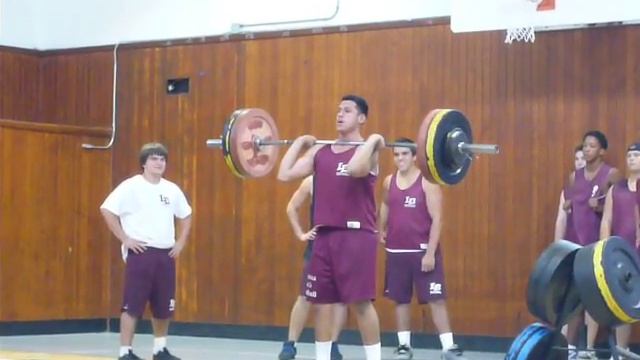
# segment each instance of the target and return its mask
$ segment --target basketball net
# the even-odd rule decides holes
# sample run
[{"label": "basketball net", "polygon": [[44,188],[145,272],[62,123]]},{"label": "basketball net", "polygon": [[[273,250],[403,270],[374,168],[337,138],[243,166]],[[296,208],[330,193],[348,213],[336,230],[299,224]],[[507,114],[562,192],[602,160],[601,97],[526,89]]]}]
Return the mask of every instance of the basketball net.
[{"label": "basketball net", "polygon": [[535,31],[534,27],[530,26],[531,27],[524,27],[511,29],[507,29],[507,35],[506,33],[505,43],[511,44],[513,41],[524,42],[528,42],[532,43],[535,42]]},{"label": "basketball net", "polygon": [[[506,34],[505,43],[511,44],[515,41],[520,42],[527,42],[531,43],[535,42],[535,30],[533,26],[525,26],[521,27],[508,29]],[[513,0],[523,2],[522,6],[527,6],[531,7],[532,17],[535,16],[535,12],[537,11],[537,7],[545,0]]]}]

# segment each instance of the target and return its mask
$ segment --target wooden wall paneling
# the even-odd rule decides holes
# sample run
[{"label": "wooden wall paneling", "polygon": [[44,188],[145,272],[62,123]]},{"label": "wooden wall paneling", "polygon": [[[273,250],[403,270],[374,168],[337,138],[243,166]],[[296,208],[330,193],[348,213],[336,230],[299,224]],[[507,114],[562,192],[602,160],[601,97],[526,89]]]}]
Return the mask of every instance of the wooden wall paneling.
[{"label": "wooden wall paneling", "polygon": [[39,102],[39,82],[38,82],[40,58],[34,53],[2,48],[0,51],[0,78],[2,82],[2,87],[0,87],[0,118],[7,119],[13,119],[27,121],[36,121]]},{"label": "wooden wall paneling", "polygon": [[[301,258],[289,250],[296,245],[286,222],[285,207],[289,197],[295,188],[293,184],[280,186],[273,173],[267,177],[256,181],[243,181],[239,200],[243,205],[240,215],[240,231],[239,236],[240,252],[237,257],[238,275],[236,303],[239,323],[264,325],[276,323],[275,316],[289,309],[299,291],[300,275],[286,272]],[[307,79],[303,62],[309,59],[302,52],[304,48],[312,48],[313,41],[305,46],[293,39],[273,39],[264,41],[246,41],[241,44],[243,57],[239,59],[238,70],[240,75],[238,107],[258,107],[267,109],[276,120],[281,137],[289,137],[288,128],[302,116],[306,116],[300,110],[304,109],[302,97],[306,90]],[[284,298],[283,288],[291,289]],[[288,86],[293,82],[300,84],[295,87]],[[281,148],[282,154],[287,149]]]},{"label": "wooden wall paneling", "polygon": [[106,248],[105,233],[95,229],[97,218],[87,209],[94,204],[96,191],[105,186],[110,175],[109,156],[98,154],[87,154],[80,148],[81,138],[73,135],[55,134],[8,128],[1,128],[2,160],[6,170],[2,172],[2,252],[3,256],[1,275],[2,291],[13,295],[6,298],[0,310],[0,320],[11,321],[92,318],[104,316],[108,289],[107,285],[108,263],[104,256]]},{"label": "wooden wall paneling", "polygon": [[38,116],[38,121],[44,122],[86,126],[111,126],[113,97],[113,52],[103,50],[94,52],[76,52],[60,54],[53,54],[40,58],[40,72],[38,80],[40,84],[40,104]]}]

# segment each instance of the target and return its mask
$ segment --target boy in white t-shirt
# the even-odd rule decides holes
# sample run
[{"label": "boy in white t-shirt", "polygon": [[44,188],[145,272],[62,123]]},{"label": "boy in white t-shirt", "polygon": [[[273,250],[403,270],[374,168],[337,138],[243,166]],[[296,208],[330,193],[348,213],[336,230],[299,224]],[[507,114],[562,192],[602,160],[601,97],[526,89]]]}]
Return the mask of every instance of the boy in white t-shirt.
[{"label": "boy in white t-shirt", "polygon": [[[142,316],[147,302],[151,305],[154,336],[153,360],[180,360],[167,351],[166,344],[169,324],[175,308],[175,289],[176,283],[175,260],[186,244],[191,224],[191,209],[184,194],[178,186],[162,177],[165,171],[169,151],[160,143],[148,143],[141,148],[139,159],[143,172],[125,180],[112,191],[100,207],[101,212],[110,230],[122,243],[123,254],[126,264],[123,303],[120,321],[120,351],[119,360],[134,360],[142,359],[133,353],[132,345],[137,319]],[[175,222],[177,222],[178,232],[176,241]]]}]

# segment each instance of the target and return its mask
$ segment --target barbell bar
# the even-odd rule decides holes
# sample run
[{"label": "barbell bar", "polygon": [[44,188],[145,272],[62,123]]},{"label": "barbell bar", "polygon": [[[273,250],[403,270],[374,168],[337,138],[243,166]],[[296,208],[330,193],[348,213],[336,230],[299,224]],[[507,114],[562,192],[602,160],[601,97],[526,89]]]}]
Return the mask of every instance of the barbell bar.
[{"label": "barbell bar", "polygon": [[[464,179],[475,154],[499,154],[499,146],[494,144],[473,144],[470,123],[461,111],[449,109],[437,109],[430,112],[424,119],[416,136],[416,143],[400,142],[386,143],[386,147],[401,147],[415,149],[417,154],[417,164],[426,178],[430,181],[444,185],[453,185]],[[264,176],[271,172],[277,161],[278,147],[292,144],[293,140],[279,139],[275,122],[269,113],[261,108],[237,109],[226,122],[221,138],[205,140],[208,148],[222,148],[226,164],[233,174],[242,178],[255,178]],[[363,141],[316,140],[314,144],[356,146],[364,144]]]},{"label": "barbell bar", "polygon": [[[469,154],[499,154],[499,146],[494,144],[469,144],[460,142],[462,143],[458,143],[458,151]],[[263,146],[287,146],[292,144],[295,140],[265,140],[257,137],[252,140],[254,147],[259,148]],[[355,146],[364,145],[366,141],[350,141],[328,140],[316,140],[313,145],[334,145]],[[393,142],[391,143],[385,143],[385,147],[395,148],[396,147],[416,149],[418,144],[405,142]],[[206,146],[214,148],[222,148],[222,138],[218,139],[208,139],[206,142]]]}]

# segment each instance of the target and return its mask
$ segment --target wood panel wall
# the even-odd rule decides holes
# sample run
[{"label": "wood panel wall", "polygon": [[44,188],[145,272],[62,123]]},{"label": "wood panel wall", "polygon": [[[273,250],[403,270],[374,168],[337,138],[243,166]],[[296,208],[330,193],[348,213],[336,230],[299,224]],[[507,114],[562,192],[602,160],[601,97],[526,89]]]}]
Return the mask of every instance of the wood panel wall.
[{"label": "wood panel wall", "polygon": [[[370,101],[370,116],[364,133],[380,132],[390,138],[414,135],[426,112],[434,108],[459,108],[471,118],[477,141],[501,144],[501,155],[478,158],[465,181],[458,186],[446,189],[443,240],[451,314],[455,332],[480,335],[511,336],[532,320],[525,306],[525,285],[534,260],[552,238],[558,192],[572,164],[572,150],[587,129],[602,129],[610,139],[609,162],[623,168],[625,145],[640,136],[638,119],[640,84],[640,26],[537,33],[536,44],[503,44],[503,32],[452,35],[447,25],[438,25],[305,36],[146,48],[121,49],[118,94],[119,133],[113,154],[113,186],[137,171],[137,151],[142,144],[151,140],[165,142],[171,150],[167,177],[182,186],[195,209],[191,242],[179,261],[178,321],[285,326],[298,288],[303,245],[294,240],[283,210],[297,184],[281,184],[272,176],[259,180],[236,180],[227,170],[218,151],[205,148],[204,140],[220,135],[225,118],[237,107],[261,107],[269,110],[278,122],[281,136],[289,139],[305,132],[328,138],[333,137],[336,106],[343,93],[359,93]],[[107,76],[109,52],[99,54],[83,53],[56,59],[42,82],[50,87],[58,68],[85,68],[68,74],[63,82],[86,90],[93,73],[97,90],[90,95],[75,89],[84,101],[94,102],[93,94],[106,99]],[[94,125],[105,125],[103,118],[109,103],[100,101],[94,116],[74,98],[61,99],[62,110],[43,91],[42,118],[63,119],[70,114],[77,119],[96,119]],[[111,244],[110,314],[118,315],[122,266],[115,243]],[[192,80],[189,95],[166,95],[166,79],[186,76]],[[392,305],[382,297],[376,302],[384,330],[394,329]],[[422,311],[414,310],[415,329],[434,332],[429,318],[421,319]],[[390,153],[383,156],[382,171],[386,174],[393,170]],[[96,197],[102,199],[109,190],[102,187]],[[379,262],[379,287],[382,283],[382,256]]]},{"label": "wood panel wall", "polygon": [[98,210],[103,195],[111,186],[111,154],[107,152],[89,152],[80,148],[83,142],[103,141],[106,130],[64,126],[27,126],[20,122],[0,120],[0,161],[2,165],[0,176],[0,230],[2,234],[0,244],[0,280],[3,296],[0,302],[0,320],[9,321],[75,319],[105,317],[108,313],[109,293],[109,236],[102,228],[102,220]]},{"label": "wood panel wall", "polygon": [[111,127],[112,120],[113,76],[113,53],[108,50],[100,50],[80,54],[76,53],[64,53],[47,55],[43,56],[40,62],[39,82],[40,86],[38,117],[40,122],[54,123],[81,126],[96,126]]},{"label": "wood panel wall", "polygon": [[15,50],[17,49],[0,47],[0,87],[0,119],[20,119],[24,121],[36,121],[38,114],[38,110],[39,100],[37,95],[39,92],[39,83],[38,79],[40,58],[35,52]]}]

